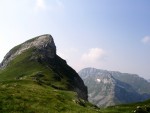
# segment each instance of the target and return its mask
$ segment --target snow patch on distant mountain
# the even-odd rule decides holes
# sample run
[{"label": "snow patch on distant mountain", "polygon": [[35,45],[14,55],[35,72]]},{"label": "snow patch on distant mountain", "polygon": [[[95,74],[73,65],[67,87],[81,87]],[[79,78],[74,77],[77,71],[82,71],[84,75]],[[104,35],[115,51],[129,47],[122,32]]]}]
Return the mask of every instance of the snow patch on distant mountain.
[{"label": "snow patch on distant mountain", "polygon": [[101,80],[99,79],[95,79],[98,81],[96,82],[101,82]]}]

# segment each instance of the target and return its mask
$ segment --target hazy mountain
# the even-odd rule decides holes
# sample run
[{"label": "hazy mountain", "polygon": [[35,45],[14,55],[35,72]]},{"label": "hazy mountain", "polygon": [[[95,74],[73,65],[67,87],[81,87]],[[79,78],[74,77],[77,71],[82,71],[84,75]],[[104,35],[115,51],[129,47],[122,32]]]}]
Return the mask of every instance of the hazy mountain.
[{"label": "hazy mountain", "polygon": [[54,113],[65,112],[84,112],[86,113],[97,112],[96,109],[93,109],[93,106],[87,102],[87,88],[84,84],[83,80],[79,76],[71,67],[67,65],[66,61],[59,57],[56,53],[56,47],[53,39],[51,35],[41,35],[25,42],[15,47],[8,52],[4,58],[4,59],[0,65],[0,112],[8,112],[6,113],[13,112],[23,112],[30,113],[28,112],[37,113],[46,113],[50,112]]},{"label": "hazy mountain", "polygon": [[150,83],[145,80],[137,75],[134,74],[122,73],[114,71],[110,71],[92,68],[85,68],[80,71],[79,74],[83,80],[85,84],[88,88],[88,91],[89,101],[96,105],[101,106],[108,106],[125,103],[129,103],[141,101],[145,100],[149,98],[150,98]]}]

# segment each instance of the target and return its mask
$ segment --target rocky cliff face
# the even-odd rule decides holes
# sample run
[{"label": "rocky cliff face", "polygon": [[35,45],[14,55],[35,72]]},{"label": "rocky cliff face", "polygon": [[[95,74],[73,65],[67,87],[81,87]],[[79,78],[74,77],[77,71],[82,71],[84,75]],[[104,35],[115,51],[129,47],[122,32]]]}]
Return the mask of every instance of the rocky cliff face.
[{"label": "rocky cliff face", "polygon": [[142,78],[138,76],[133,74],[123,73],[112,71],[103,70],[99,69],[91,68],[85,68],[80,71],[79,74],[83,80],[85,84],[88,88],[88,96],[89,101],[98,106],[104,106],[104,107],[118,104],[129,103],[134,102],[143,101],[149,98],[150,98],[150,83],[149,83],[145,80]]},{"label": "rocky cliff face", "polygon": [[4,58],[4,59],[0,65],[1,73],[0,71],[0,76],[1,76],[6,80],[10,80],[15,79],[19,80],[20,79],[31,79],[39,83],[40,84],[45,84],[57,89],[74,91],[77,92],[78,97],[87,100],[87,88],[82,80],[79,76],[71,67],[67,65],[66,61],[59,57],[56,53],[56,47],[53,39],[51,35],[45,34],[47,35],[42,35],[34,38],[23,43],[15,47],[8,52]]},{"label": "rocky cliff face", "polygon": [[45,54],[45,56],[48,56],[50,58],[54,58],[56,55],[56,48],[55,44],[51,35],[43,35],[38,37],[37,37],[25,42],[25,43],[22,44],[17,46],[9,51],[4,58],[4,59],[0,65],[0,68],[5,68],[11,60],[15,59],[14,58],[22,53],[28,49],[33,48],[31,47],[35,47],[38,50],[43,54]]}]

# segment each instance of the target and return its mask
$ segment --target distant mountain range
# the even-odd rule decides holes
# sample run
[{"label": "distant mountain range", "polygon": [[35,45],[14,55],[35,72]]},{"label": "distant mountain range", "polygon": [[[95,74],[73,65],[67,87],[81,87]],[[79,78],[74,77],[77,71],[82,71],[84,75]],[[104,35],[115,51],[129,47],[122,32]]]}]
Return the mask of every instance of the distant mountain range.
[{"label": "distant mountain range", "polygon": [[80,77],[82,78],[85,84],[88,88],[88,98],[90,102],[98,106],[103,106],[103,107],[115,105],[119,104],[136,102],[143,101],[149,98],[150,98],[150,83],[146,80],[135,74],[122,73],[115,71],[110,71],[92,68],[84,68],[86,69],[82,69],[79,73]]}]

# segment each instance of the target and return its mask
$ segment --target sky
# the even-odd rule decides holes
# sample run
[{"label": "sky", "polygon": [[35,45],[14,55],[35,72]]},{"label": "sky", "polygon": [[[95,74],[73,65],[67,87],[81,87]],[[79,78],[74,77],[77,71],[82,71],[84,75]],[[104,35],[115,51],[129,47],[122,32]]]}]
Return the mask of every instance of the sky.
[{"label": "sky", "polygon": [[137,74],[146,79],[150,79],[150,6],[150,0],[0,0],[0,61],[2,61],[6,53],[13,47],[27,40],[42,34],[50,34],[53,36],[55,43],[57,47],[57,54],[61,57],[66,60],[68,64],[78,72],[79,71],[84,68],[89,67],[114,71],[119,71],[125,73],[130,73]]}]

